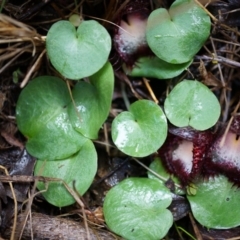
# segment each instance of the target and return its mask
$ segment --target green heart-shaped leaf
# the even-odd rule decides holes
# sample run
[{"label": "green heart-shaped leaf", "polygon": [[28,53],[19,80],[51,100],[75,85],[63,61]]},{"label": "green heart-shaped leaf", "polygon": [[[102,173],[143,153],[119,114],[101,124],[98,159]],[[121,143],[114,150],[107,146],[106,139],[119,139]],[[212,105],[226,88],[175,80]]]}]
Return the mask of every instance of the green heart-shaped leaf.
[{"label": "green heart-shaped leaf", "polygon": [[169,10],[162,8],[157,9],[151,13],[148,19],[146,35],[147,41],[151,49],[160,59],[173,64],[178,64],[190,61],[203,45],[207,39],[210,33],[211,22],[209,17],[202,8],[197,5],[194,0],[176,0],[172,5]]},{"label": "green heart-shaped leaf", "polygon": [[118,115],[114,120],[112,124],[112,138],[116,146],[123,152],[128,155],[138,157],[143,157],[151,154],[155,152],[164,142],[166,138],[167,134],[167,123],[166,118],[162,110],[158,105],[153,102],[149,100],[140,100],[133,103],[130,107],[129,112],[123,112]]},{"label": "green heart-shaped leaf", "polygon": [[191,195],[187,196],[194,216],[197,221],[204,226],[208,228],[212,228],[223,229],[232,228],[240,225],[240,211],[238,211],[239,207],[240,197],[240,190],[230,182],[228,180],[225,176],[220,175],[215,177],[208,180],[203,180],[198,183],[196,183],[197,191],[196,195]]},{"label": "green heart-shaped leaf", "polygon": [[125,65],[123,65],[123,68],[127,75],[129,75],[135,77],[145,77],[161,79],[169,79],[177,76],[181,74],[192,62],[192,61],[186,63],[180,64],[171,64],[166,62],[162,60],[157,57],[140,57],[142,58],[138,59],[136,65],[131,68],[129,68]]},{"label": "green heart-shaped leaf", "polygon": [[60,21],[52,25],[47,35],[46,44],[47,52],[51,62],[56,69],[64,76],[71,79],[80,79],[91,75],[98,71],[106,62],[108,58],[111,48],[111,39],[106,29],[97,22],[93,20],[83,21],[80,25],[76,31],[75,27],[68,21]]},{"label": "green heart-shaped leaf", "polygon": [[114,81],[114,77],[113,70],[111,64],[107,62],[102,69],[90,77],[89,76],[90,83],[82,82],[77,83],[72,92],[75,103],[70,105],[69,110],[70,119],[75,129],[88,138],[92,139],[96,139],[98,135],[98,131],[106,119],[110,110],[113,91]]},{"label": "green heart-shaped leaf", "polygon": [[[79,152],[68,158],[63,160],[48,161],[40,160],[37,161],[34,172],[35,176],[41,176],[62,179],[67,185],[73,189],[78,191],[81,196],[87,191],[93,180],[97,170],[97,156],[95,148],[93,144],[90,140],[87,140],[80,150]],[[56,206],[61,207],[73,204],[75,201],[71,194],[67,190],[64,185],[60,182],[50,182],[48,185],[47,191],[42,193],[48,202]],[[40,191],[46,189],[46,184],[39,182],[37,186]]]},{"label": "green heart-shaped leaf", "polygon": [[220,115],[221,108],[217,98],[205,85],[197,81],[191,80],[184,80],[175,86],[166,99],[164,103],[164,107],[165,113],[170,122],[176,126],[181,127],[190,126],[198,130],[205,130],[215,125]]},{"label": "green heart-shaped leaf", "polygon": [[61,79],[49,76],[43,76],[35,79],[30,82],[21,93],[18,100],[16,108],[16,117],[19,130],[28,138],[28,141],[26,147],[30,154],[38,158],[45,159],[59,159],[67,157],[78,151],[86,139],[73,129],[68,117],[67,106],[71,101],[67,86]]},{"label": "green heart-shaped leaf", "polygon": [[149,240],[162,239],[166,234],[173,223],[173,217],[170,211],[166,209],[170,204],[172,200],[171,193],[166,187],[161,185],[158,180],[143,178],[128,178],[114,187],[108,192],[104,201],[103,209],[105,220],[109,228],[114,232],[122,236],[123,238],[131,240],[133,239],[144,240],[148,239]]}]

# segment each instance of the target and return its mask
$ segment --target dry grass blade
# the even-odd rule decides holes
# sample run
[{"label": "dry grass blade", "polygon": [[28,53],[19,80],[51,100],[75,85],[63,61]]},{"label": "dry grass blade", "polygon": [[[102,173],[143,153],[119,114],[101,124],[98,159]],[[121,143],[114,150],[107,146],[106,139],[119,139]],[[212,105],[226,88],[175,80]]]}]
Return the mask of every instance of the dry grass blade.
[{"label": "dry grass blade", "polygon": [[40,40],[41,38],[42,37],[38,34],[37,33],[35,29],[25,24],[7,16],[3,14],[0,14],[0,33],[2,37],[10,37],[14,38],[15,37],[27,37],[31,38],[35,37],[39,37]]},{"label": "dry grass blade", "polygon": [[2,64],[0,70],[1,73],[7,69],[9,65],[9,58],[11,62],[11,60],[15,57],[14,61],[18,58],[14,56],[21,56],[25,51],[31,53],[33,57],[37,52],[44,50],[45,45],[44,44],[45,38],[37,33],[35,29],[23,23],[9,17],[3,14],[0,14],[0,60]]}]

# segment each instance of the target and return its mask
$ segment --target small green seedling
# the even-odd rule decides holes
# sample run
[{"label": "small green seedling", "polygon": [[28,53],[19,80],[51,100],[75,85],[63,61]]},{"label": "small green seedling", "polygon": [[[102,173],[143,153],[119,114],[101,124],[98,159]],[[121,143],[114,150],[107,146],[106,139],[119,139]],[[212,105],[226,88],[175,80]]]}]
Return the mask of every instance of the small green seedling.
[{"label": "small green seedling", "polygon": [[85,138],[75,131],[71,124],[69,119],[67,107],[71,102],[70,94],[69,94],[67,86],[61,79],[50,76],[42,76],[34,79],[23,89],[19,97],[16,108],[16,117],[19,130],[28,138],[26,146],[29,153],[37,158],[52,160],[65,158],[77,152],[85,142]]},{"label": "small green seedling", "polygon": [[172,198],[170,191],[158,181],[154,179],[142,178],[128,178],[111,189],[107,194],[104,203],[103,210],[106,222],[109,228],[114,232],[127,239],[136,239],[143,240],[147,239],[149,240],[162,239],[167,233],[173,222],[173,217],[170,211],[166,208],[171,204]]},{"label": "small green seedling", "polygon": [[102,26],[95,20],[90,20],[86,21],[83,21],[76,30],[73,24],[68,21],[60,21],[52,25],[48,32],[46,42],[47,53],[53,66],[65,77],[74,80],[83,79],[81,78],[87,77],[95,73],[102,68],[107,61],[111,48],[111,38],[106,29]]},{"label": "small green seedling", "polygon": [[210,34],[211,22],[209,17],[202,8],[197,5],[194,0],[176,0],[172,5],[169,10],[162,8],[157,9],[152,12],[148,18],[146,34],[147,40],[149,46],[156,56],[165,61],[172,64],[179,64],[189,62],[200,49],[208,38]]},{"label": "small green seedling", "polygon": [[194,195],[187,195],[194,216],[197,221],[204,226],[208,228],[223,229],[227,229],[235,227],[240,225],[240,212],[238,211],[240,198],[240,193],[239,189],[230,182],[228,180],[224,175],[220,175],[213,178],[209,178],[207,181],[202,179],[194,184],[197,186],[197,193]]},{"label": "small green seedling", "polygon": [[174,125],[180,127],[190,126],[198,130],[205,130],[215,125],[220,116],[221,108],[218,100],[214,94],[203,84],[197,81],[191,80],[184,80],[175,86],[166,99],[164,103],[164,107],[165,113],[169,121]]},{"label": "small green seedling", "polygon": [[157,151],[164,142],[166,138],[167,134],[167,121],[165,116],[162,110],[158,105],[153,102],[149,100],[138,100],[130,106],[129,111],[123,112],[117,116],[114,120],[112,124],[112,138],[116,146],[123,152],[128,155],[138,157],[142,157],[147,156]]}]

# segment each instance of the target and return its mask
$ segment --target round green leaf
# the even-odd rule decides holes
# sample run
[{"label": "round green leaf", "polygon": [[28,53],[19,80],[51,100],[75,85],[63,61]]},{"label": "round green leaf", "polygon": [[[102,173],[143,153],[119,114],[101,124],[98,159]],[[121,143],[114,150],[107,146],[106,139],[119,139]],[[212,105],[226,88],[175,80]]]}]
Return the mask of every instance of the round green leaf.
[{"label": "round green leaf", "polygon": [[[57,178],[62,180],[71,188],[78,191],[80,195],[84,194],[90,186],[93,180],[97,170],[97,156],[95,148],[93,144],[90,140],[87,140],[80,150],[79,152],[68,158],[63,160],[49,161],[42,160],[38,160],[35,167],[34,174],[36,176],[41,176],[53,178]],[[67,190],[64,185],[60,182],[51,182],[47,185],[41,182],[40,181],[36,187],[40,190],[44,190],[48,186],[47,191],[42,193],[46,200],[50,203],[56,206],[61,207],[73,204],[75,201],[71,194]]]},{"label": "round green leaf", "polygon": [[191,80],[184,80],[175,86],[166,99],[164,103],[164,107],[165,113],[167,117],[171,123],[178,127],[190,126],[198,130],[205,130],[213,126],[217,121],[220,115],[221,108],[217,98],[205,85],[197,81]]},{"label": "round green leaf", "polygon": [[98,132],[100,128],[104,122],[106,120],[110,110],[112,98],[114,83],[114,77],[113,70],[111,65],[108,61],[101,70],[89,77],[90,83],[85,82],[81,82],[77,83],[73,90],[72,94],[75,102],[75,105],[72,103],[69,108],[69,114],[71,122],[75,129],[86,137],[92,139],[96,139],[98,136]]},{"label": "round green leaf", "polygon": [[210,33],[211,22],[209,17],[202,8],[197,5],[194,0],[176,0],[172,5],[169,10],[162,8],[157,9],[151,13],[148,19],[146,34],[147,41],[151,49],[160,59],[173,64],[178,64],[190,61],[203,45],[207,39]]},{"label": "round green leaf", "polygon": [[187,196],[190,203],[193,214],[196,220],[201,224],[209,228],[224,229],[232,228],[240,225],[240,211],[238,211],[239,207],[240,197],[240,190],[230,182],[228,180],[225,176],[220,175],[215,177],[195,184],[197,187],[197,192],[195,196],[191,195]]},{"label": "round green leaf", "polygon": [[88,21],[83,21],[77,29],[68,21],[60,21],[52,25],[48,32],[46,42],[46,46],[47,52],[51,62],[56,69],[64,76],[71,79],[80,79],[91,75],[98,71],[106,62],[108,58],[110,52],[111,46],[111,39],[106,29],[97,22],[98,21],[90,20]]},{"label": "round green leaf", "polygon": [[113,141],[118,148],[123,152],[128,155],[136,157],[143,157],[151,154],[155,152],[164,142],[166,138],[167,134],[167,123],[166,118],[161,108],[155,103],[149,100],[140,100],[133,103],[130,107],[129,112],[126,111],[119,114],[114,120],[112,124],[112,137]]},{"label": "round green leaf", "polygon": [[166,209],[170,204],[172,200],[171,194],[169,190],[154,179],[140,178],[128,178],[111,189],[107,194],[104,202],[103,209],[105,220],[109,228],[114,232],[129,240],[135,239],[142,240],[151,240],[162,239],[167,233],[173,222],[173,217],[170,211]]},{"label": "round green leaf", "polygon": [[134,77],[145,77],[161,79],[169,79],[177,76],[181,74],[192,62],[192,61],[181,64],[171,64],[166,62],[162,60],[157,57],[141,57],[133,67],[129,68],[125,65],[123,65],[123,68],[126,74],[131,76]]},{"label": "round green leaf", "polygon": [[78,27],[81,23],[83,21],[81,15],[77,14],[72,14],[69,18],[69,22],[70,22],[76,27]]},{"label": "round green leaf", "polygon": [[59,159],[67,157],[78,151],[86,139],[73,129],[68,117],[67,106],[71,101],[67,86],[61,79],[49,76],[43,76],[34,79],[23,89],[19,97],[16,108],[16,116],[18,128],[28,139],[26,147],[30,154],[38,158],[47,159]]},{"label": "round green leaf", "polygon": [[157,179],[164,187],[165,185],[165,184],[171,177],[171,179],[174,183],[178,185],[178,186],[175,186],[175,193],[179,195],[181,195],[185,194],[185,190],[184,192],[183,188],[178,187],[180,184],[181,186],[180,180],[176,177],[168,173],[165,167],[164,167],[160,158],[156,157],[152,163],[150,164],[149,168],[159,175],[160,177],[161,175],[161,179],[154,175],[153,173],[149,172],[148,173],[148,178],[153,179]]}]

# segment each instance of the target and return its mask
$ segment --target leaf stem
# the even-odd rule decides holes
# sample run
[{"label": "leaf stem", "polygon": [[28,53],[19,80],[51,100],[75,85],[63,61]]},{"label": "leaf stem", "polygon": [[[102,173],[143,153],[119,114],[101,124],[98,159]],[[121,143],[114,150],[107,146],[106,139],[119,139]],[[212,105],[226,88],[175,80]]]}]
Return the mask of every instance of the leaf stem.
[{"label": "leaf stem", "polygon": [[182,227],[176,226],[177,229],[182,231],[183,232],[192,239],[194,240],[198,240],[196,238],[189,233],[184,229]]},{"label": "leaf stem", "polygon": [[[133,160],[137,162],[137,163],[143,167],[155,176],[161,180],[165,182],[169,179],[167,179],[161,176],[151,169],[145,165],[137,159],[136,158],[132,158]],[[182,186],[176,183],[174,183],[175,187],[177,187],[181,189],[182,189]]]},{"label": "leaf stem", "polygon": [[121,91],[123,99],[123,100],[128,111],[129,111],[130,105],[130,103],[126,93],[125,87],[125,83],[121,82]]}]

